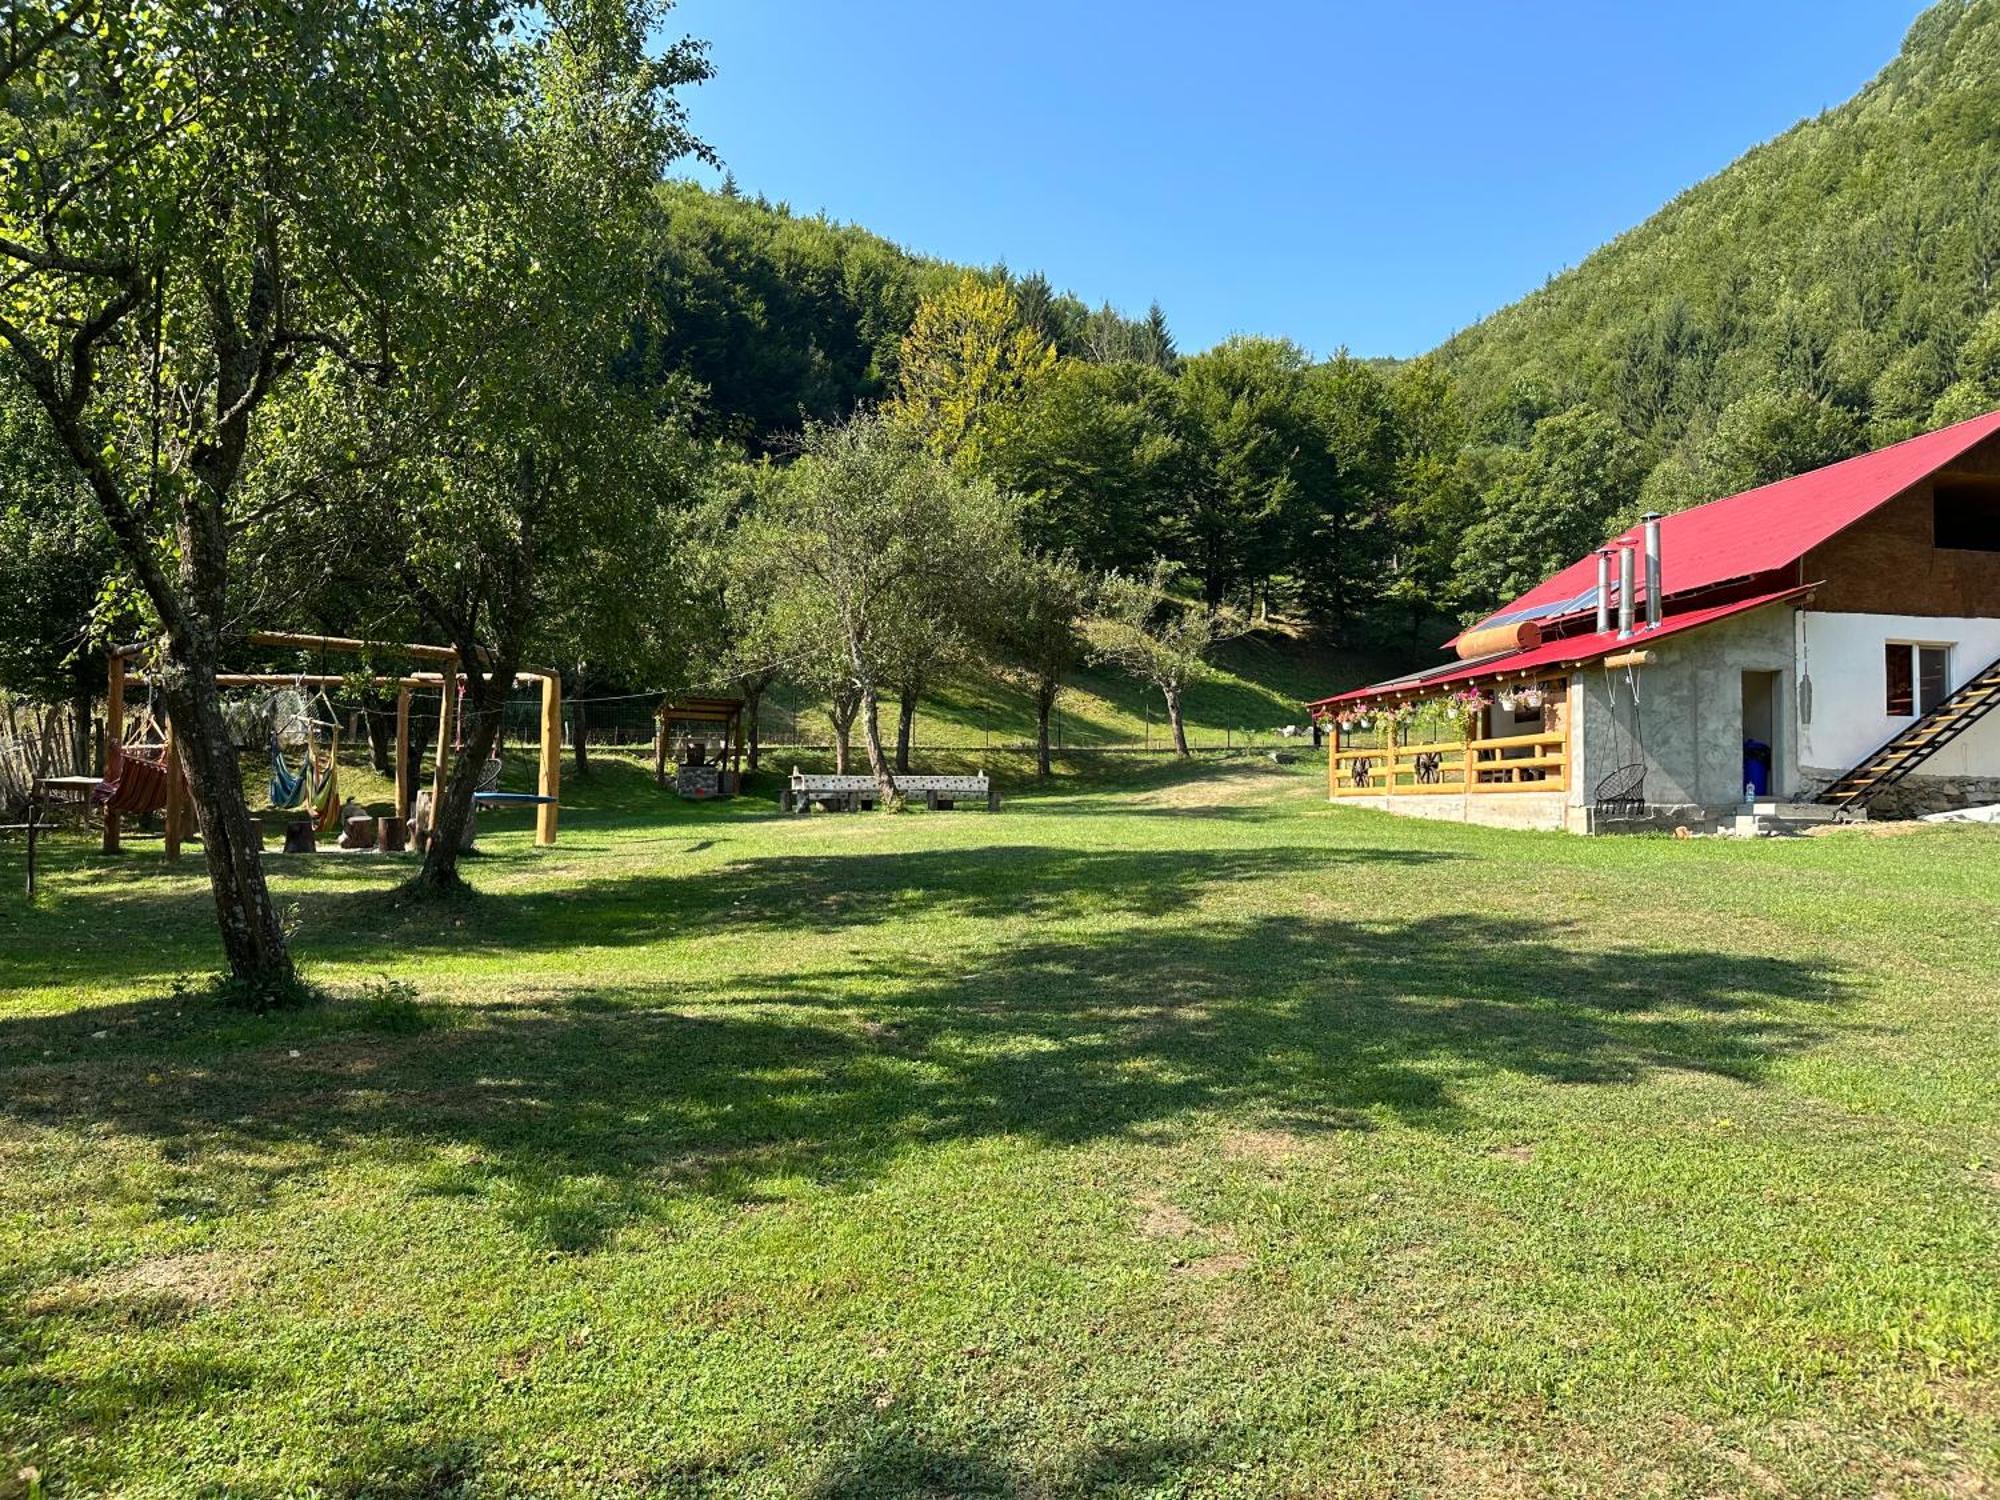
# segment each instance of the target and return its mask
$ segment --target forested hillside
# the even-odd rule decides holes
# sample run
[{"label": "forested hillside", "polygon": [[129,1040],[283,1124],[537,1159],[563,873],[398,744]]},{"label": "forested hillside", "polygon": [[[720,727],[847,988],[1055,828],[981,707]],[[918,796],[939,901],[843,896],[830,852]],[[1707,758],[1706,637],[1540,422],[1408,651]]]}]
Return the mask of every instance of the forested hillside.
[{"label": "forested hillside", "polygon": [[693,382],[710,432],[759,453],[780,452],[798,427],[899,395],[903,341],[918,308],[970,275],[1012,297],[1007,319],[1055,351],[1052,366],[980,413],[958,459],[1027,501],[1030,539],[1099,567],[1135,567],[1163,554],[1207,597],[1289,609],[1337,640],[1424,640],[1436,615],[1475,616],[1591,546],[1645,508],[1671,510],[1825,463],[2000,404],[2000,0],[1944,0],[1916,22],[1900,55],[1856,99],[1757,148],[1547,286],[1415,361],[1313,360],[1285,340],[1244,339],[1183,358],[1159,306],[1131,318],[1004,267],[968,269],[924,259],[857,228],[681,183],[663,189],[653,307],[639,356],[659,378]]},{"label": "forested hillside", "polygon": [[2000,260],[2000,7],[1987,0],[1942,0],[1915,23],[1899,56],[1857,97],[1757,148],[1540,290],[1454,338],[1439,352],[1491,439],[1521,443],[1538,417],[1585,402],[1611,415],[1643,447],[1648,499],[1676,505],[1986,410],[2000,400],[2000,331],[1991,319]]}]

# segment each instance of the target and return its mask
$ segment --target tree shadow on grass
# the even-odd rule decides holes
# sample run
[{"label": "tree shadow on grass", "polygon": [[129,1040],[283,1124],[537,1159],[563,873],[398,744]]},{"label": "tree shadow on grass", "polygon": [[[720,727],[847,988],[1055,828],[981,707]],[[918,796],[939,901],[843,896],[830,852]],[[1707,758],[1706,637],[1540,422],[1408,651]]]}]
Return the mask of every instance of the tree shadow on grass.
[{"label": "tree shadow on grass", "polygon": [[1106,1493],[1150,1493],[1211,1455],[1212,1442],[1145,1439],[1096,1444],[1055,1463],[1050,1470],[1038,1470],[982,1450],[980,1443],[932,1431],[915,1414],[891,1411],[821,1419],[828,1429],[818,1470],[800,1493],[812,1500],[842,1500],[860,1495],[895,1500],[945,1496],[986,1497],[990,1500],[1025,1500],[1029,1497]]},{"label": "tree shadow on grass", "polygon": [[[1475,1126],[1480,1084],[1506,1074],[1557,1085],[1629,1085],[1665,1069],[1756,1082],[1840,1023],[1846,995],[1836,974],[1808,960],[1594,947],[1553,921],[1480,915],[1361,921],[1294,914],[1236,918],[1198,910],[1195,891],[1219,878],[1256,878],[1258,860],[1212,855],[1155,877],[1143,902],[1186,907],[1176,923],[1153,922],[1128,892],[1123,924],[1071,930],[1046,922],[1015,947],[966,951],[944,944],[727,982],[675,977],[609,986],[564,983],[438,1014],[456,1023],[400,1030],[352,1001],[303,1015],[259,1018],[166,1010],[157,1000],[0,1021],[0,1117],[16,1127],[144,1143],[166,1169],[154,1212],[180,1220],[252,1212],[296,1175],[361,1161],[392,1170],[411,1194],[477,1204],[527,1248],[586,1256],[691,1201],[746,1206],[784,1194],[861,1190],[924,1148],[998,1137],[1059,1147],[1244,1123],[1304,1132],[1405,1128],[1449,1134]],[[998,891],[949,873],[951,856],[860,857],[763,861],[761,876],[725,865],[715,890],[695,898],[671,880],[646,893],[744,924],[790,921],[775,905],[739,912],[757,881],[861,892],[839,921],[877,922],[915,890],[976,916],[1052,871],[1025,854]],[[0,1314],[9,1378],[53,1431],[115,1420],[120,1412],[212,1400],[216,1389],[267,1377],[191,1343],[183,1360],[82,1387],[44,1372],[63,1325],[104,1315],[82,1302],[28,1327]],[[845,1434],[816,1482],[816,1494],[1033,1493],[1047,1482],[944,1435],[890,1426]],[[365,1442],[328,1483],[334,1494],[396,1494]],[[1084,1489],[1142,1482],[1152,1459],[1111,1453]],[[453,1484],[477,1458],[455,1448],[419,1455]]]},{"label": "tree shadow on grass", "polygon": [[[529,889],[496,888],[447,907],[407,901],[376,872],[346,870],[312,890],[279,893],[301,920],[300,957],[378,955],[381,969],[392,972],[425,955],[529,953],[646,945],[712,932],[808,933],[874,926],[891,920],[966,921],[1168,915],[1188,910],[1212,891],[1335,865],[1415,866],[1462,856],[1418,850],[1306,846],[1227,850],[1079,850],[1027,844],[925,850],[765,856],[688,869],[686,841],[672,840],[655,871],[566,879]],[[23,941],[0,953],[0,990],[57,982],[99,986],[198,971],[215,962],[206,889],[133,884],[69,896],[62,907],[0,923],[0,934],[17,925]],[[63,922],[76,933],[52,974],[51,943],[29,940],[36,925],[55,932]],[[71,1028],[93,1019],[91,1013],[69,1010]]]},{"label": "tree shadow on grass", "polygon": [[0,1057],[12,1058],[0,1111],[20,1123],[144,1136],[206,1178],[216,1212],[272,1189],[255,1176],[354,1153],[406,1154],[410,1142],[470,1149],[479,1166],[436,1179],[433,1190],[482,1198],[527,1236],[558,1251],[583,1252],[684,1194],[742,1201],[780,1178],[837,1188],[865,1184],[910,1148],[997,1135],[1071,1145],[1223,1114],[1309,1130],[1367,1129],[1388,1121],[1448,1132],[1465,1123],[1464,1094],[1485,1075],[1516,1074],[1557,1083],[1622,1084],[1668,1068],[1758,1082],[1775,1058],[1808,1046],[1835,1022],[1843,991],[1833,975],[1810,961],[1677,950],[1628,953],[1582,946],[1550,922],[1473,915],[1369,923],[1273,915],[1060,935],[989,953],[916,952],[734,983],[725,994],[688,979],[564,990],[456,1010],[464,1024],[408,1036],[333,1026],[313,1040],[272,1024],[134,1015],[135,1007],[102,1007],[88,1019],[113,1035],[81,1040],[75,1016],[0,1022]]}]

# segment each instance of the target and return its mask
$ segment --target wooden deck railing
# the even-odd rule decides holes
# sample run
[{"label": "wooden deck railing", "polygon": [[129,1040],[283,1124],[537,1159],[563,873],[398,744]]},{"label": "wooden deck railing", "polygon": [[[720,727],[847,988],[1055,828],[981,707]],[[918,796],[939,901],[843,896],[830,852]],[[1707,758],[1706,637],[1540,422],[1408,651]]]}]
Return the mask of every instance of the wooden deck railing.
[{"label": "wooden deck railing", "polygon": [[1333,749],[1331,756],[1330,789],[1333,796],[1433,795],[1469,792],[1474,794],[1566,790],[1569,746],[1566,733],[1553,733],[1420,744]]}]

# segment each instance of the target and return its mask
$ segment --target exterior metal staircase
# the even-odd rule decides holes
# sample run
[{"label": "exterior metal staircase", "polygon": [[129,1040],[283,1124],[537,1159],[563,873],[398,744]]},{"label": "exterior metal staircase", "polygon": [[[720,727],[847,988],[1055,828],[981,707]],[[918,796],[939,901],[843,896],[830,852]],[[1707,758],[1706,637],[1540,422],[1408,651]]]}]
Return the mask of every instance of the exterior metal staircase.
[{"label": "exterior metal staircase", "polygon": [[1824,789],[1815,800],[1820,803],[1842,808],[1859,807],[1886,787],[1902,779],[2000,704],[2000,660],[1996,660],[1957,689],[1933,710],[1914,722]]}]

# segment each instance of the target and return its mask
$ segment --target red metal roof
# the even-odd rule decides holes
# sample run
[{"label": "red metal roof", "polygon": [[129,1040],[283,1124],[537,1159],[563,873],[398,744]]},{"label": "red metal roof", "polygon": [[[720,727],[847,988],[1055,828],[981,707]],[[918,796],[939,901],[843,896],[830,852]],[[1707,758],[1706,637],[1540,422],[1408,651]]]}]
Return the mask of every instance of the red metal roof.
[{"label": "red metal roof", "polygon": [[[1667,516],[1662,523],[1662,600],[1783,568],[2000,430],[1999,410],[1870,453]],[[1554,619],[1595,609],[1596,560],[1586,555],[1483,621],[1481,627],[1521,613]],[[1623,537],[1638,540],[1637,528]]]},{"label": "red metal roof", "polygon": [[1805,585],[1722,604],[1665,615],[1658,629],[1637,628],[1632,636],[1621,641],[1615,630],[1583,633],[1546,641],[1532,648],[1457,664],[1410,677],[1393,679],[1308,703],[1310,710],[1351,702],[1429,692],[1443,687],[1466,686],[1489,680],[1516,678],[1532,672],[1546,672],[1587,664],[1620,651],[1642,649],[1657,641],[1760,608],[1805,597],[1815,585]]}]

